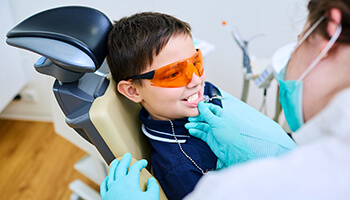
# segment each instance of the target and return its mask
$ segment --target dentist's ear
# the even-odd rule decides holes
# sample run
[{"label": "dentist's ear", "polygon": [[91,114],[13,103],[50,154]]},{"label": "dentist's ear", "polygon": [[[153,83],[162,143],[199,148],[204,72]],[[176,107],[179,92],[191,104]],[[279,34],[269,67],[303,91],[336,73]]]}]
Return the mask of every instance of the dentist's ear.
[{"label": "dentist's ear", "polygon": [[329,10],[328,13],[330,20],[328,23],[327,28],[327,32],[330,37],[332,37],[336,31],[339,24],[341,23],[342,15],[341,11],[337,8],[333,8]]},{"label": "dentist's ear", "polygon": [[137,89],[132,82],[123,80],[117,84],[117,89],[119,92],[120,93],[126,97],[130,100],[136,103],[140,103],[142,100],[142,96],[139,94]]}]

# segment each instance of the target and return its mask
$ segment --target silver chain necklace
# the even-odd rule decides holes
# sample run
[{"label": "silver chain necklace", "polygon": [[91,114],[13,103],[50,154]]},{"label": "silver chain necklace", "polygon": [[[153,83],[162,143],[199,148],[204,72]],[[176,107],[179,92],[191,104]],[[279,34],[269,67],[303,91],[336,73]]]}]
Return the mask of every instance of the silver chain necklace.
[{"label": "silver chain necklace", "polygon": [[178,144],[181,151],[185,156],[187,158],[193,163],[195,167],[199,169],[203,175],[207,172],[203,172],[205,171],[200,167],[199,166],[186,152],[182,149],[182,147],[175,134],[173,122],[169,119],[167,120],[170,122],[172,130],[172,133],[177,143]]}]

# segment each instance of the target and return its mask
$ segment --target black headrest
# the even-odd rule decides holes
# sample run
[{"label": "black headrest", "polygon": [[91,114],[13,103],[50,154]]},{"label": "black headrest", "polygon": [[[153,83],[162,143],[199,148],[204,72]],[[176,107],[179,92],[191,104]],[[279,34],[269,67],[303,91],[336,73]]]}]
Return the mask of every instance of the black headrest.
[{"label": "black headrest", "polygon": [[72,71],[81,72],[95,72],[101,65],[106,55],[107,40],[108,34],[112,26],[108,17],[98,10],[86,7],[78,6],[66,6],[47,10],[34,15],[21,22],[7,33],[7,44],[30,50],[48,58],[57,64]]}]

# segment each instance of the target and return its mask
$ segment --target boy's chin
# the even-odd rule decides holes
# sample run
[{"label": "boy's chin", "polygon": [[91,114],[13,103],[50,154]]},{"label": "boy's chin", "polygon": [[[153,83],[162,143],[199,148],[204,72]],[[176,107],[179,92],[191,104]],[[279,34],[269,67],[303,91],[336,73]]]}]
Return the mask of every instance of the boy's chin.
[{"label": "boy's chin", "polygon": [[199,115],[199,112],[197,108],[196,110],[190,113],[187,117],[195,117]]}]

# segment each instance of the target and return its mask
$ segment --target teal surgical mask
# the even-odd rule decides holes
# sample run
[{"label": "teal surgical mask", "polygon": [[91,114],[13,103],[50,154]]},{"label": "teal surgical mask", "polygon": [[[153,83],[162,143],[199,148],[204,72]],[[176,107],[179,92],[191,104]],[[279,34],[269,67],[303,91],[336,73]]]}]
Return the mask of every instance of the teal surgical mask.
[{"label": "teal surgical mask", "polygon": [[[297,80],[285,80],[285,73],[287,64],[276,76],[276,78],[279,83],[279,87],[280,91],[279,97],[281,105],[284,111],[285,117],[290,128],[294,132],[298,130],[304,123],[302,101],[303,103],[303,80],[308,73],[314,68],[327,53],[334,44],[338,38],[342,29],[340,24],[335,33],[330,40],[326,46],[322,51],[310,65]],[[307,31],[303,37],[298,43],[294,49],[297,49],[322,21],[325,17],[323,16]],[[290,59],[291,54],[290,52],[288,60]]]}]

